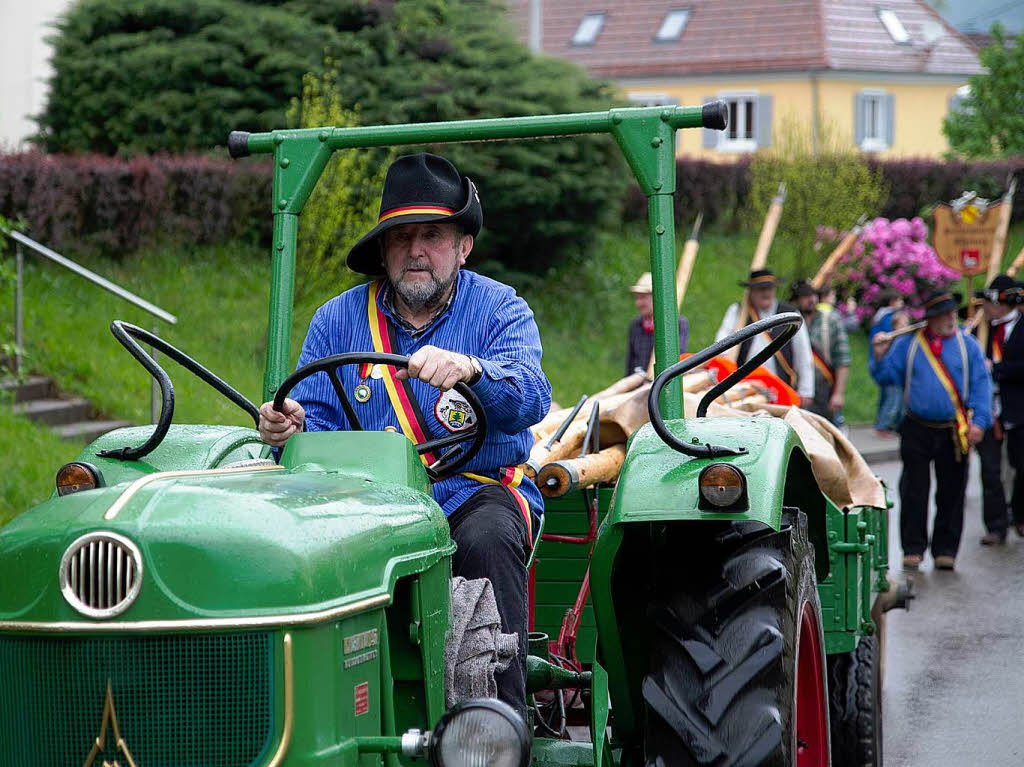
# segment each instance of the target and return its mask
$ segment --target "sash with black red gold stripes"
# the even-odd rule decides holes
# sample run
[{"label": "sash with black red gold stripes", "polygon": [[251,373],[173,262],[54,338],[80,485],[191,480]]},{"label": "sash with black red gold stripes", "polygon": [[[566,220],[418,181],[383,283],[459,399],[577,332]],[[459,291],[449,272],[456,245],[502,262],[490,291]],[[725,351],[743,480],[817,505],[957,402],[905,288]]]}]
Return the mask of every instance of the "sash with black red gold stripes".
[{"label": "sash with black red gold stripes", "polygon": [[[938,380],[954,407],[955,442],[961,455],[967,456],[969,449],[968,434],[970,423],[970,416],[960,392],[957,388],[950,372],[942,360],[933,353],[925,335],[925,330],[921,329],[915,335],[915,339],[908,362],[906,389],[909,398],[910,373],[913,363],[913,354],[915,347],[921,350]],[[968,359],[962,338],[958,332],[956,336],[959,347],[964,373],[964,389],[966,394],[969,383],[968,370]]]},{"label": "sash with black red gold stripes", "polygon": [[[403,433],[414,443],[421,443],[428,440],[432,435],[409,380],[401,380],[395,377],[395,368],[391,366],[381,366],[382,379]],[[398,347],[393,325],[378,305],[377,299],[383,282],[379,280],[369,284],[367,307],[369,327],[375,352],[395,354]],[[481,483],[504,486],[509,490],[523,515],[527,527],[528,541],[532,541],[532,514],[527,500],[518,489],[524,477],[522,470],[517,467],[506,467],[496,470],[497,478],[469,472],[461,472],[463,476]],[[428,466],[438,460],[431,452],[421,455],[422,462]],[[371,372],[368,365],[360,373],[365,380]]]},{"label": "sash with black red gold stripes", "polygon": [[[781,378],[792,387],[796,387],[798,382],[798,377],[796,372],[792,365],[783,352],[783,347],[776,351],[773,356],[779,368]],[[761,319],[759,312],[751,305],[749,307],[750,319],[749,325]],[[761,335],[765,341],[766,345],[771,343],[775,340],[773,335],[768,331],[763,331]],[[750,341],[748,340],[741,345],[740,352],[740,360],[744,359],[744,355],[750,347]]]},{"label": "sash with black red gold stripes", "polygon": [[833,369],[829,365],[816,347],[813,344],[811,347],[814,364],[816,368],[830,387],[834,386],[835,378]]}]

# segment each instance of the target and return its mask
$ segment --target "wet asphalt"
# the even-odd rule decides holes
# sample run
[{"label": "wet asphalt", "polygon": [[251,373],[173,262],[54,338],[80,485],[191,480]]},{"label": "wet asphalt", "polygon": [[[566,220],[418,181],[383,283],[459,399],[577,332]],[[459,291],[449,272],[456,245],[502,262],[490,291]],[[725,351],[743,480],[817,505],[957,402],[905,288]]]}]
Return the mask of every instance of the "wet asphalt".
[{"label": "wet asphalt", "polygon": [[963,767],[1016,767],[1024,764],[1024,540],[1011,532],[1004,547],[982,547],[978,540],[983,535],[978,468],[975,457],[967,493],[964,530],[955,572],[935,571],[929,554],[917,574],[902,573],[898,526],[898,494],[899,462],[880,463],[871,468],[892,487],[897,501],[890,523],[890,574],[897,579],[913,578],[917,595],[909,611],[895,610],[887,614],[884,696],[884,767],[918,767],[936,765]]}]

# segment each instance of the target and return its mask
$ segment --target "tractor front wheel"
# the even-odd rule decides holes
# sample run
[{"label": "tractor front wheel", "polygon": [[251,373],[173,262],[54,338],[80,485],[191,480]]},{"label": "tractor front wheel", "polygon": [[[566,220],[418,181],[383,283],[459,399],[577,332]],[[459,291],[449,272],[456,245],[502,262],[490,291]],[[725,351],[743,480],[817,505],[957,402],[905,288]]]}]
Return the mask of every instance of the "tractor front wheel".
[{"label": "tractor front wheel", "polygon": [[696,765],[829,767],[828,716],[826,707],[824,647],[814,568],[814,551],[808,540],[806,517],[796,509],[784,509],[784,526],[778,533],[756,522],[743,521],[705,527],[703,533],[691,525],[670,541],[676,566],[659,577],[658,596],[649,609],[653,632],[649,671],[641,684],[646,711],[644,735],[645,763],[648,767]]}]

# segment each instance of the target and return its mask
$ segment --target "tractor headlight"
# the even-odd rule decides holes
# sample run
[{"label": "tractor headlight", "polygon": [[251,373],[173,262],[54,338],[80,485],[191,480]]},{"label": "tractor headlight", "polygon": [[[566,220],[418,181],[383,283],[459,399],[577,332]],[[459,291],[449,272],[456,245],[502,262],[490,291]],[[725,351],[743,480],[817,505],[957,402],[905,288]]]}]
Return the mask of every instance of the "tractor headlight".
[{"label": "tractor headlight", "polygon": [[733,465],[726,463],[715,463],[706,467],[701,473],[698,481],[701,500],[701,507],[718,511],[739,510],[746,508],[746,479],[742,472]]},{"label": "tractor headlight", "polygon": [[64,496],[84,490],[91,490],[103,485],[102,476],[97,468],[90,463],[75,461],[66,464],[59,469],[56,475],[55,483],[58,496]]},{"label": "tractor headlight", "polygon": [[526,725],[513,708],[496,699],[471,699],[458,704],[444,714],[433,731],[429,747],[431,763],[436,767],[527,767],[529,756],[529,742]]}]

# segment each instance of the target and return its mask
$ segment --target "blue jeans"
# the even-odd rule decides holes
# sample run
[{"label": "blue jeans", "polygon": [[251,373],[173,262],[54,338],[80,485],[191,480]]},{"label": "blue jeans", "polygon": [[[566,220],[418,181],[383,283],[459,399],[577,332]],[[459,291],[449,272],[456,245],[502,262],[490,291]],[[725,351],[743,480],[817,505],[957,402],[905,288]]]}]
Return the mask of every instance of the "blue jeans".
[{"label": "blue jeans", "polygon": [[904,388],[900,385],[887,385],[880,387],[879,398],[875,428],[879,430],[894,431],[898,429],[903,419],[904,411]]}]

